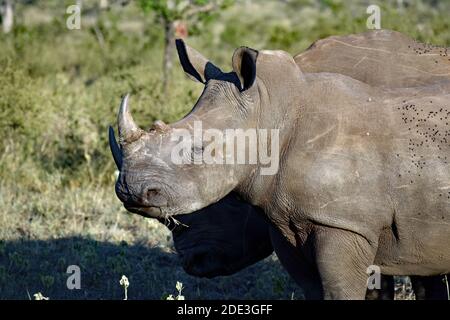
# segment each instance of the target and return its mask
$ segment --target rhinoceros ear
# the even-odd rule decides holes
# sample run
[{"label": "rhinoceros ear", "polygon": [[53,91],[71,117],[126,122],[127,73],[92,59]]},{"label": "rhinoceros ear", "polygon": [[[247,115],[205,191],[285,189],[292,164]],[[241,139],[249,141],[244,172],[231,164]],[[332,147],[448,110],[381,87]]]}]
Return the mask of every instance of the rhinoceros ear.
[{"label": "rhinoceros ear", "polygon": [[256,78],[256,63],[258,55],[258,51],[247,47],[241,47],[236,49],[233,55],[232,62],[233,70],[237,75],[240,81],[241,85],[241,90],[246,90],[252,86]]},{"label": "rhinoceros ear", "polygon": [[180,62],[184,71],[191,79],[204,83],[208,80],[215,77],[222,72],[220,69],[211,63],[211,62],[198,52],[185,44],[183,40],[177,38],[176,42],[176,46]]}]

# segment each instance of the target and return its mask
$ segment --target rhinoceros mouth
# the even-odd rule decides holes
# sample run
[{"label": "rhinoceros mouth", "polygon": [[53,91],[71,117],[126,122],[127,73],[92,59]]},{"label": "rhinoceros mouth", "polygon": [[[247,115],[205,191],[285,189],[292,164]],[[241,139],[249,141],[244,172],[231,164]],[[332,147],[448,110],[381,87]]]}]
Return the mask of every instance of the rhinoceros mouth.
[{"label": "rhinoceros mouth", "polygon": [[163,218],[163,211],[161,207],[157,207],[147,206],[149,207],[143,206],[129,206],[125,204],[124,207],[129,211],[133,213],[135,213],[145,217],[152,218]]}]

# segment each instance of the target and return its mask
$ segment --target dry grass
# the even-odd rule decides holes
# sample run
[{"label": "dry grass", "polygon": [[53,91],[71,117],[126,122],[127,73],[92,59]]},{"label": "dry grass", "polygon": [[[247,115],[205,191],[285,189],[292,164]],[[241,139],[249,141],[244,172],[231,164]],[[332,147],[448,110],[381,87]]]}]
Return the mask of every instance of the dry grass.
[{"label": "dry grass", "polygon": [[[20,187],[1,185],[0,190],[0,258],[0,299],[28,299],[28,293],[41,292],[52,299],[123,299],[123,288],[118,284],[122,274],[130,278],[129,299],[161,299],[173,291],[174,284],[179,281],[184,284],[183,294],[189,299],[232,298],[289,299],[293,291],[299,297],[299,291],[279,264],[275,257],[271,257],[233,276],[209,280],[190,277],[182,269],[172,245],[171,236],[167,229],[157,222],[132,215],[124,211],[111,188],[98,187],[74,188],[50,188],[44,193],[21,192]],[[81,290],[67,290],[67,266],[75,264],[81,267]]]}]

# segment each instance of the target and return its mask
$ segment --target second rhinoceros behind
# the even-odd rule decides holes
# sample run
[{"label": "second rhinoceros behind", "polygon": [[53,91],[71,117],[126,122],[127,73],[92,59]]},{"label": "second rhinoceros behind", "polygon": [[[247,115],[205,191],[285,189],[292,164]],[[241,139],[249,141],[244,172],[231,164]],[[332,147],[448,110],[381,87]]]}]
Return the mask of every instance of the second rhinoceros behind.
[{"label": "second rhinoceros behind", "polygon": [[[449,226],[450,170],[448,163],[449,147],[450,85],[445,83],[416,90],[410,89],[385,90],[369,86],[354,79],[338,74],[303,74],[289,54],[279,51],[259,51],[240,47],[233,56],[233,72],[225,73],[198,53],[179,42],[179,51],[184,70],[193,78],[206,84],[205,89],[192,111],[183,119],[172,125],[157,123],[149,133],[136,126],[128,110],[126,98],[123,102],[119,114],[119,133],[122,150],[115,155],[122,169],[115,189],[127,209],[147,216],[160,218],[195,211],[222,198],[233,189],[254,205],[261,207],[267,216],[292,245],[291,258],[296,260],[297,273],[307,289],[319,288],[325,298],[364,298],[367,277],[366,270],[372,264],[379,265],[383,274],[435,275],[450,272]],[[269,150],[279,154],[279,170],[273,175],[261,175],[262,163],[232,165],[196,163],[174,164],[170,154],[177,142],[170,138],[175,129],[194,130],[195,121],[201,121],[203,130],[250,129],[279,129],[279,150]],[[190,158],[207,150],[204,140],[190,148],[185,157]]]}]

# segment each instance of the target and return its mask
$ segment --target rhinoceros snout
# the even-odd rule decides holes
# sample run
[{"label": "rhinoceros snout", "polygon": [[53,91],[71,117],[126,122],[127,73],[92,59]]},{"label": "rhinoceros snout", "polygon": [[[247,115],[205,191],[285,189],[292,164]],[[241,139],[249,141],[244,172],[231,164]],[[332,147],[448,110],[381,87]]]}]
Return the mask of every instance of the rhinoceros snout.
[{"label": "rhinoceros snout", "polygon": [[168,204],[167,198],[158,187],[152,186],[146,184],[134,185],[128,185],[122,182],[124,181],[119,181],[116,186],[116,193],[118,197],[124,205],[124,206],[128,211],[147,217],[156,218],[160,218],[163,216],[161,208],[166,207]]},{"label": "rhinoceros snout", "polygon": [[164,215],[161,207],[145,206],[141,206],[133,204],[125,203],[124,202],[124,207],[129,211],[136,214],[149,218],[162,219],[164,219]]},{"label": "rhinoceros snout", "polygon": [[167,206],[167,201],[166,197],[162,194],[161,189],[155,187],[148,186],[144,187],[143,186],[142,195],[140,201],[143,206],[156,207],[162,207]]}]

